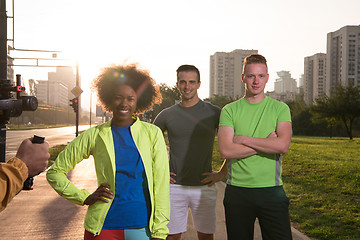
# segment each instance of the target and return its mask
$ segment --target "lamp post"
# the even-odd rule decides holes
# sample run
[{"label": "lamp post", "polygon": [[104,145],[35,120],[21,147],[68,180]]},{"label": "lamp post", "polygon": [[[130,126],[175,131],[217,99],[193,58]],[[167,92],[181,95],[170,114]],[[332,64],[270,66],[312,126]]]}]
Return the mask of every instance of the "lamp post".
[{"label": "lamp post", "polygon": [[92,114],[92,95],[90,90],[90,118],[89,116],[90,120],[90,126],[91,128]]}]

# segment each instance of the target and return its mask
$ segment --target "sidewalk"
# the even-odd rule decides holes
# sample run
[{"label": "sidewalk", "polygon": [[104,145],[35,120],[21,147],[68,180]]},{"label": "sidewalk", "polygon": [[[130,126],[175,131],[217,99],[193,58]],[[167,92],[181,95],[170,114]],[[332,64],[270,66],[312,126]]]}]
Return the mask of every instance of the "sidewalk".
[{"label": "sidewalk", "polygon": [[[226,185],[224,182],[217,182],[216,185],[218,191],[217,204],[217,230],[214,237],[215,240],[225,240],[227,239],[225,222],[225,216],[223,204],[222,202],[224,197],[224,193]],[[195,229],[194,231],[191,215],[190,213],[189,216],[188,223],[187,227],[188,231],[182,235],[182,240],[196,240],[198,239],[196,233]],[[292,226],[292,232],[293,240],[310,240],[310,238],[309,238],[294,228]],[[255,224],[254,240],[262,240],[260,227],[257,220]]]},{"label": "sidewalk", "polygon": [[[87,207],[77,205],[61,197],[51,188],[46,179],[45,172],[34,178],[34,190],[20,192],[12,201],[4,211],[0,213],[0,230],[1,234],[0,239],[4,240],[83,240],[84,230],[83,224]],[[74,170],[67,175],[79,188],[85,188],[91,191],[95,191],[97,184],[94,168],[93,159],[91,158],[78,164]]]},{"label": "sidewalk", "polygon": [[[49,185],[46,180],[45,173],[35,177],[34,190],[30,191],[23,191],[18,194],[4,211],[0,215],[0,229],[1,235],[0,239],[5,240],[58,240],[78,240],[83,239],[84,228],[83,224],[87,207],[75,205],[59,196]],[[91,192],[96,190],[96,178],[94,168],[93,159],[91,158],[78,164],[74,170],[67,175],[74,184],[80,188],[85,188]],[[217,231],[215,234],[215,240],[227,240],[226,234],[224,210],[222,202],[224,194],[225,184],[221,182],[216,184],[218,190],[217,215]],[[196,231],[194,231],[190,214],[189,213],[188,231],[182,235],[182,239],[189,240],[197,240]],[[310,240],[310,239],[292,227],[293,237],[294,240]],[[261,240],[261,234],[257,223],[255,229],[254,240]]]}]

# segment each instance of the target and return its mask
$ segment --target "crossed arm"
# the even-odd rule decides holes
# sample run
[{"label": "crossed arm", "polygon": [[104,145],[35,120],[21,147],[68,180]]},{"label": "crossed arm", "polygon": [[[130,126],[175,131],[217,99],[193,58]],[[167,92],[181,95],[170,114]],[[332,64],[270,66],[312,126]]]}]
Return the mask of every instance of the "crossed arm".
[{"label": "crossed arm", "polygon": [[221,180],[226,176],[227,172],[227,168],[226,159],[243,158],[251,156],[256,154],[260,152],[269,153],[277,153],[279,154],[287,152],[290,145],[291,138],[292,132],[291,122],[280,122],[277,126],[276,131],[269,134],[268,138],[260,138],[245,136],[234,136],[234,130],[232,127],[222,126],[219,127],[218,136],[219,150],[221,158],[225,159],[225,160],[219,172],[209,173],[202,174],[208,176],[201,182],[206,183],[210,186],[217,182]]},{"label": "crossed arm", "polygon": [[287,152],[290,144],[292,133],[291,122],[281,122],[277,125],[276,132],[271,133],[267,138],[260,138],[245,136],[235,136],[233,128],[225,126],[220,126],[218,136],[219,146],[219,150],[221,157],[226,159],[241,158],[251,156],[259,152],[279,154]]}]

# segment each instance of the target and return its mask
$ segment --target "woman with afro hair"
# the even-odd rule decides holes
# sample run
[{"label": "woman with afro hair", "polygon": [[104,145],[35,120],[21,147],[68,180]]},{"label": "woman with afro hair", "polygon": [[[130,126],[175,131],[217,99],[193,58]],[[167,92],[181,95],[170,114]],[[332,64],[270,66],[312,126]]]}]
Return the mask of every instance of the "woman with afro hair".
[{"label": "woman with afro hair", "polygon": [[[47,173],[47,179],[50,185],[63,197],[78,205],[89,205],[85,218],[84,226],[85,228],[84,239],[104,239],[108,240],[115,239],[134,240],[165,239],[168,234],[167,224],[170,216],[169,183],[169,165],[167,151],[163,135],[160,129],[152,124],[140,121],[136,115],[150,109],[160,98],[159,90],[147,71],[139,69],[134,63],[129,65],[114,65],[104,68],[98,77],[94,79],[92,86],[96,91],[103,108],[113,114],[112,119],[106,123],[90,128],[73,140],[59,155],[55,162]],[[87,159],[91,154],[94,160],[98,186],[95,192],[90,193],[85,189],[79,189],[70,182],[66,175],[71,170],[83,159]]]}]

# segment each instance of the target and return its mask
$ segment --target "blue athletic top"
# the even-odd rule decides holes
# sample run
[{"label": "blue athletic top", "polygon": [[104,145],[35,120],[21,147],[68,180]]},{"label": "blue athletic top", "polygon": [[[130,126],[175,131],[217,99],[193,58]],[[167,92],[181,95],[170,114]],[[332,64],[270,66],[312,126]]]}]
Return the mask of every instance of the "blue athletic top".
[{"label": "blue athletic top", "polygon": [[115,182],[115,196],[104,223],[103,229],[127,229],[140,228],[148,226],[150,214],[150,201],[146,175],[142,160],[131,134],[129,126],[124,127],[112,126],[112,130],[115,152],[116,171]]}]

